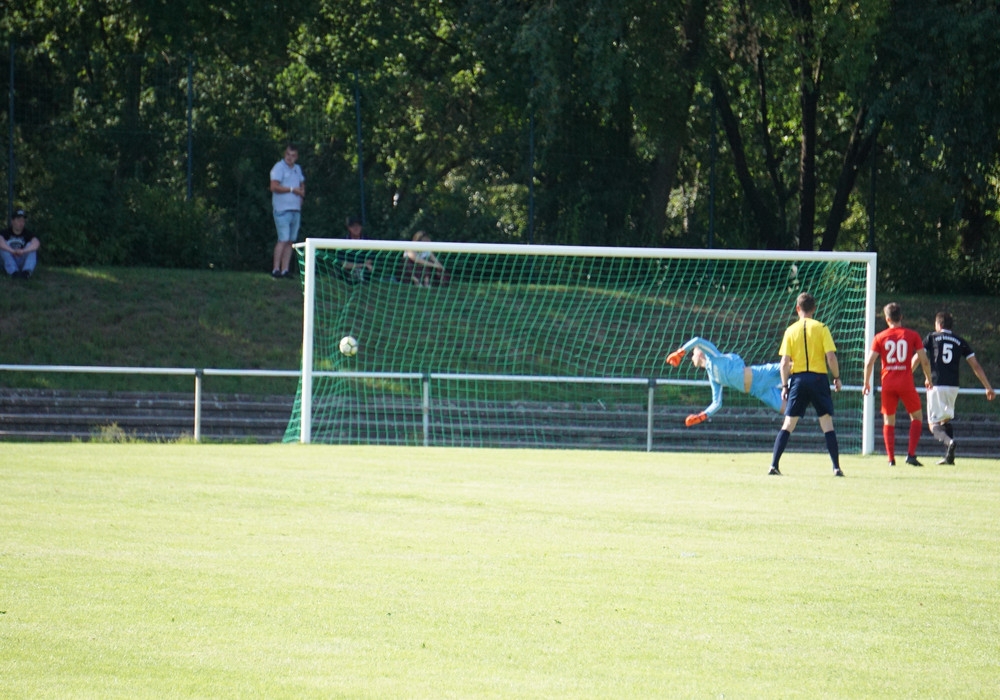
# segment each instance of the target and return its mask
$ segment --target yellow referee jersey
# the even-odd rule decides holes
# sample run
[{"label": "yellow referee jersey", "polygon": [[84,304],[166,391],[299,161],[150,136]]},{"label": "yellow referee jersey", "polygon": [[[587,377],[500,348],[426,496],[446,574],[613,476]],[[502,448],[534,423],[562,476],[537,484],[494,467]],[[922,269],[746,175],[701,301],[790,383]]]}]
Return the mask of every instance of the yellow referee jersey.
[{"label": "yellow referee jersey", "polygon": [[829,329],[822,323],[811,318],[803,318],[793,324],[786,329],[779,350],[779,356],[788,356],[792,358],[792,366],[791,373],[812,372],[827,375],[826,352],[836,352],[836,347]]}]

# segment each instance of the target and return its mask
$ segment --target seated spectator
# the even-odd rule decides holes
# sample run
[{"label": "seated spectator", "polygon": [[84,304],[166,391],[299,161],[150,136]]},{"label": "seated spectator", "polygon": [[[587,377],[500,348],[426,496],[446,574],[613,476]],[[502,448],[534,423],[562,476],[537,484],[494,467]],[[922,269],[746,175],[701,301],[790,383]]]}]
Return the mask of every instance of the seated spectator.
[{"label": "seated spectator", "polygon": [[[368,281],[372,278],[374,270],[374,262],[371,251],[363,250],[356,251],[344,250],[339,250],[337,255],[346,281],[352,284],[356,284]],[[346,222],[349,240],[364,240],[363,225],[361,220],[356,217],[349,217]]]},{"label": "seated spectator", "polygon": [[[429,287],[434,286],[446,286],[449,281],[449,276],[444,266],[431,251],[406,251],[403,255],[404,259],[403,272],[403,283],[410,282],[417,286]],[[415,242],[430,242],[432,238],[424,231],[417,231],[411,239]]]},{"label": "seated spectator", "polygon": [[37,261],[37,252],[40,246],[40,240],[25,228],[26,216],[24,209],[16,209],[13,214],[9,227],[0,233],[0,257],[3,261],[5,272],[12,277],[30,278],[35,269]]}]

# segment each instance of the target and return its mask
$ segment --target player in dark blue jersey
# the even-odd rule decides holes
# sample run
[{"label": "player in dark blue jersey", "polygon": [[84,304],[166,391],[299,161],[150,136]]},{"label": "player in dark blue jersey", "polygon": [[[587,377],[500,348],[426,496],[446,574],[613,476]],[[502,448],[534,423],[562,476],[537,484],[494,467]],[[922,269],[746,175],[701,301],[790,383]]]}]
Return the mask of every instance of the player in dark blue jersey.
[{"label": "player in dark blue jersey", "polygon": [[721,353],[713,343],[699,337],[693,337],[680,348],[668,355],[666,362],[676,368],[689,351],[693,365],[706,370],[712,391],[712,403],[702,412],[688,416],[684,423],[689,427],[705,421],[722,407],[723,388],[729,388],[754,396],[776,411],[781,412],[784,408],[781,393],[780,363],[747,366],[741,357],[734,353]]},{"label": "player in dark blue jersey", "polygon": [[987,401],[995,399],[995,393],[983,369],[967,341],[953,332],[953,317],[948,312],[939,312],[935,318],[935,331],[927,335],[923,342],[931,364],[931,379],[934,387],[927,391],[928,425],[934,437],[946,446],[945,457],[937,464],[954,464],[956,446],[951,423],[955,415],[955,404],[959,391],[959,381],[960,359],[964,357],[986,390]]}]

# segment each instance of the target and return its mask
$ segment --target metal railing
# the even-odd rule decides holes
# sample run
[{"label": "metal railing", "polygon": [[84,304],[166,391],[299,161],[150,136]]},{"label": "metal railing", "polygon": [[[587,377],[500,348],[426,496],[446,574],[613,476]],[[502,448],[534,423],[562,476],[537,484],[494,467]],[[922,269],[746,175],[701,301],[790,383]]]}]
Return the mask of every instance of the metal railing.
[{"label": "metal railing", "polygon": [[[605,384],[628,385],[646,385],[648,389],[647,405],[646,450],[653,451],[654,426],[653,422],[655,389],[659,386],[710,386],[706,380],[647,378],[556,377],[471,374],[402,372],[315,371],[313,375],[319,377],[415,379],[422,381],[421,401],[424,444],[429,445],[431,406],[431,381],[472,380]],[[56,373],[180,376],[194,377],[193,440],[200,443],[202,431],[202,408],[203,378],[209,376],[291,378],[301,378],[302,370],[280,370],[197,368],[158,368],[148,367],[0,364],[0,371]],[[982,389],[961,388],[958,394],[982,396]],[[862,386],[843,386],[841,391],[861,393]],[[917,386],[918,392],[925,393],[923,386]]]},{"label": "metal railing", "polygon": [[49,365],[18,365],[0,364],[0,371],[60,373],[93,374],[155,375],[164,376],[190,376],[194,378],[194,415],[193,438],[195,442],[200,442],[201,438],[203,378],[207,376],[266,377],[300,377],[301,370],[272,370],[197,368],[161,368],[139,367]]},{"label": "metal railing", "polygon": [[[425,445],[429,444],[431,407],[430,402],[430,386],[432,381],[469,380],[574,383],[632,385],[648,385],[646,451],[652,451],[654,427],[653,423],[654,393],[658,385],[708,386],[708,382],[701,380],[630,378],[554,377],[433,373],[330,371],[315,371],[313,376],[355,378],[418,379],[422,381],[422,418]],[[203,377],[209,376],[262,377],[301,377],[301,370],[277,370],[170,368],[57,365],[20,365],[0,364],[0,371],[93,374],[120,374],[174,376],[194,376],[194,441],[199,442],[201,438]]]}]

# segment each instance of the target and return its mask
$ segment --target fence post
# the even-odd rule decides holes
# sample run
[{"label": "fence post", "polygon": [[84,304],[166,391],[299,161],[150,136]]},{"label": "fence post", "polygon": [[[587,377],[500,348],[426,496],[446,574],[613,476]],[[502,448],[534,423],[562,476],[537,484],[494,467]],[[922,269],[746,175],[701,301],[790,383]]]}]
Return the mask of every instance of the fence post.
[{"label": "fence post", "polygon": [[14,203],[15,161],[14,141],[15,135],[15,91],[14,87],[15,73],[15,43],[11,41],[9,49],[9,120],[8,179],[8,185],[7,220],[9,221],[13,213]]},{"label": "fence post", "polygon": [[424,420],[424,447],[431,445],[431,374],[424,374],[423,389],[424,398],[422,403],[422,407]]},{"label": "fence post", "polygon": [[647,452],[652,452],[653,448],[654,414],[654,398],[656,386],[656,378],[650,378],[648,384],[647,428]]},{"label": "fence post", "polygon": [[363,227],[367,225],[365,202],[364,175],[363,156],[362,125],[362,119],[360,101],[360,94],[358,74],[359,73],[355,72],[355,98],[356,120],[358,159],[358,167],[360,195],[360,216]]},{"label": "fence post", "polygon": [[194,409],[194,442],[200,442],[201,438],[202,406],[202,389],[204,369],[195,369],[195,386]]},{"label": "fence post", "polygon": [[535,194],[534,189],[535,165],[535,116],[533,108],[529,118],[529,151],[528,184],[528,245],[533,244]]},{"label": "fence post", "polygon": [[193,197],[193,55],[189,53],[187,67],[187,169],[186,180],[187,186],[186,197],[187,201],[191,201]]}]

